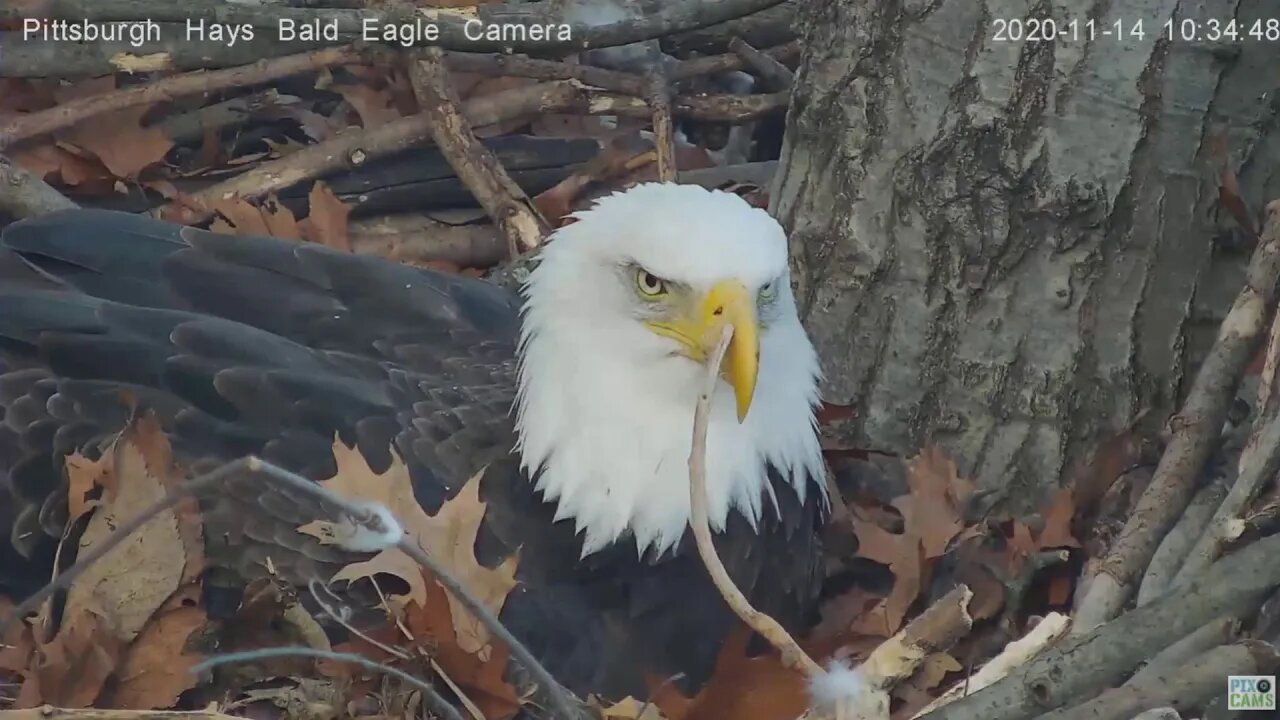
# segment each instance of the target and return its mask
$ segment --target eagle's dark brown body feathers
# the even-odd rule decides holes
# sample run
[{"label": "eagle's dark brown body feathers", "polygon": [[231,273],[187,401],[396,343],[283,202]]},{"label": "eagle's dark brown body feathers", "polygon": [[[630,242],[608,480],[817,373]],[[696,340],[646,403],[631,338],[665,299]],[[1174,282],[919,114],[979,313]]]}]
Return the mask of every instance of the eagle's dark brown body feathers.
[{"label": "eagle's dark brown body feathers", "polygon": [[[419,503],[432,513],[482,467],[487,514],[476,547],[482,561],[495,564],[519,547],[518,586],[508,598],[501,618],[564,683],[577,693],[644,694],[643,678],[682,674],[694,686],[706,678],[733,618],[709,582],[687,536],[674,553],[641,559],[626,538],[583,559],[572,522],[553,522],[554,510],[522,474],[513,451],[518,298],[491,284],[279,239],[222,236],[116,212],[71,211],[13,225],[4,232],[3,245],[43,276],[0,280],[0,582],[23,591],[47,577],[52,548],[66,521],[62,457],[91,450],[129,422],[127,396],[155,415],[190,473],[251,453],[319,481],[336,472],[331,447],[335,436],[359,450],[376,472],[389,467],[393,450],[405,460]],[[212,584],[230,587],[266,572],[265,558],[291,582],[324,579],[353,558],[295,532],[306,508],[272,488],[250,484],[202,503]],[[802,504],[790,484],[774,482],[780,513],[765,512],[757,532],[736,512],[719,542],[727,567],[756,604],[791,625],[803,624],[817,594],[820,499],[815,492]]]}]

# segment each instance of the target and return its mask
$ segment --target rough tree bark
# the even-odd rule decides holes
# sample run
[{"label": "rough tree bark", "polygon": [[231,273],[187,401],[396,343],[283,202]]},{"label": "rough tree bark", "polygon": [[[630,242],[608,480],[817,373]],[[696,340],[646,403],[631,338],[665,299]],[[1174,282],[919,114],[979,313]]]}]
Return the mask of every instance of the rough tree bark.
[{"label": "rough tree bark", "polygon": [[[1241,254],[1221,242],[1231,221],[1215,206],[1221,167],[1238,170],[1245,198],[1255,211],[1280,190],[1272,175],[1280,149],[1272,101],[1280,39],[1256,40],[1246,32],[1258,18],[1265,34],[1271,5],[1265,0],[1116,0],[1088,3],[1015,0],[805,0],[800,13],[806,55],[797,77],[772,209],[792,234],[795,279],[803,316],[824,360],[828,401],[853,404],[856,414],[835,432],[860,447],[911,454],[926,443],[940,443],[1002,507],[1026,511],[1043,499],[1045,489],[1066,481],[1102,440],[1136,421],[1163,423],[1195,358],[1199,331],[1214,327],[1238,285]],[[1166,40],[1164,22],[1176,17],[1239,22],[1237,41]],[[995,37],[1006,20],[1048,17],[1069,36],[1046,42],[1015,42]],[[1092,17],[1099,35],[1089,41],[1086,22]],[[1131,30],[1141,18],[1145,37]]]}]

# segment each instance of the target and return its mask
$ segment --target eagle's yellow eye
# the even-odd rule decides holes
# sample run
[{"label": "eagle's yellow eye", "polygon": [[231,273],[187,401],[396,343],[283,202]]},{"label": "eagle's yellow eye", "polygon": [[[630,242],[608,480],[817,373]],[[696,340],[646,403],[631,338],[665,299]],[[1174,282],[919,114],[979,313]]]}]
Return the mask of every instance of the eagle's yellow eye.
[{"label": "eagle's yellow eye", "polygon": [[636,273],[636,285],[637,289],[642,296],[652,299],[666,295],[668,291],[664,280],[643,269],[638,269]]}]

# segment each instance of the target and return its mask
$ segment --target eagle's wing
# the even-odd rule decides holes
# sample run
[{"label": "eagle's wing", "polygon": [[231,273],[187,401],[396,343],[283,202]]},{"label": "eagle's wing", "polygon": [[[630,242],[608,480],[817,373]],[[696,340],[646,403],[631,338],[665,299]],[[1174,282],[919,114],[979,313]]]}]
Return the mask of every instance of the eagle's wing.
[{"label": "eagle's wing", "polygon": [[[12,225],[3,233],[3,246],[41,273],[40,281],[0,280],[0,552],[0,583],[19,583],[24,565],[35,581],[48,576],[49,553],[66,525],[62,457],[75,451],[90,455],[128,424],[132,402],[154,413],[180,461],[193,473],[251,453],[318,481],[335,474],[334,437],[358,449],[375,472],[386,470],[396,451],[408,467],[417,501],[432,514],[483,467],[481,493],[488,506],[476,549],[481,562],[494,564],[519,549],[519,584],[504,604],[503,619],[575,692],[644,694],[643,680],[681,674],[692,685],[707,677],[734,619],[710,584],[689,539],[665,558],[639,558],[629,538],[583,559],[572,521],[555,522],[554,511],[522,476],[512,450],[519,298],[489,283],[279,239],[224,236],[122,213],[83,210],[58,213]],[[295,530],[310,519],[306,505],[270,483],[250,483],[201,501],[211,582],[232,585],[270,570],[293,582],[328,578],[352,557]],[[761,608],[794,625],[816,595],[818,499],[815,492],[802,504],[788,483],[776,482],[779,513],[766,513],[757,529],[735,514],[719,545],[732,575]]]}]

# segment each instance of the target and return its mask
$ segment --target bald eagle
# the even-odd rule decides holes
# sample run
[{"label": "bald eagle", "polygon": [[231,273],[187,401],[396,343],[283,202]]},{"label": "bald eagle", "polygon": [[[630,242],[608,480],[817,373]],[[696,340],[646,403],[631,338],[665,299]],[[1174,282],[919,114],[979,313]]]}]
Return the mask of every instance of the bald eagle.
[{"label": "bald eagle", "polygon": [[[487,512],[474,549],[482,562],[495,564],[519,549],[518,583],[503,606],[501,620],[568,688],[580,695],[645,697],[653,679],[680,677],[685,689],[706,681],[735,619],[707,577],[692,541],[687,470],[693,412],[706,358],[726,323],[735,328],[710,418],[707,455],[709,513],[719,551],[736,582],[759,608],[795,628],[810,621],[820,580],[819,533],[828,503],[814,413],[819,375],[817,356],[799,321],[788,275],[786,237],[777,222],[736,195],[685,185],[646,184],[603,198],[553,235],[519,295],[487,282],[280,239],[221,235],[110,210],[69,210],[11,224],[1,238],[11,266],[0,278],[0,582],[14,592],[43,582],[66,521],[63,458],[71,452],[94,454],[131,419],[125,398],[156,415],[179,460],[191,473],[251,453],[318,481],[337,472],[332,447],[337,436],[381,473],[397,454],[408,467],[416,500],[432,514],[478,472]],[[269,571],[295,584],[329,578],[354,557],[299,534],[296,509],[264,487],[202,499],[208,588],[236,589]]]}]

